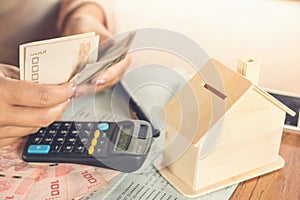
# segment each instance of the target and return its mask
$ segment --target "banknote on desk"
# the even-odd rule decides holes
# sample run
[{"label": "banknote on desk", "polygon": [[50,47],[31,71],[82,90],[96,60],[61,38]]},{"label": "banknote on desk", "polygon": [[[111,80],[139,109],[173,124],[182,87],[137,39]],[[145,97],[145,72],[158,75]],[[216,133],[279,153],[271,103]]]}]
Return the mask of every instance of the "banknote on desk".
[{"label": "banknote on desk", "polygon": [[21,150],[24,144],[24,140],[19,140],[19,141],[5,147],[0,148],[0,199],[26,200],[39,199],[57,199],[55,200],[77,199],[87,195],[96,190],[100,190],[109,185],[109,180],[118,175],[120,172],[112,170],[81,165],[72,164],[38,163],[28,163],[21,160]]}]

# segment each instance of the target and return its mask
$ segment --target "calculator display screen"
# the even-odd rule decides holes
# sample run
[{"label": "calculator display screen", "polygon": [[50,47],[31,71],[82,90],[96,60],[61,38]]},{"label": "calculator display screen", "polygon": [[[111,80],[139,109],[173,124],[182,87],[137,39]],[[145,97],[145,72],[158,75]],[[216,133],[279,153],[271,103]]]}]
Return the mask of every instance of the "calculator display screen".
[{"label": "calculator display screen", "polygon": [[127,147],[129,143],[130,139],[130,134],[129,136],[131,129],[129,128],[123,127],[122,129],[121,127],[119,139],[117,145],[117,147],[124,151],[127,150]]}]

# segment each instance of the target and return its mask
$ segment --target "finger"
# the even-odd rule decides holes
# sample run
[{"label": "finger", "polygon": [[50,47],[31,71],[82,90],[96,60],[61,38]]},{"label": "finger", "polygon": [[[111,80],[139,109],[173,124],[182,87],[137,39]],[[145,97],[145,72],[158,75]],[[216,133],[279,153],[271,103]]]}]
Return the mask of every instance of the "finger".
[{"label": "finger", "polygon": [[17,79],[21,78],[19,76],[20,73],[19,68],[18,68],[14,66],[3,64],[1,64],[1,67],[4,68],[1,72],[3,73],[1,74],[0,75],[1,76],[8,77],[13,79]]},{"label": "finger", "polygon": [[113,84],[117,82],[118,82],[125,72],[130,63],[130,58],[127,54],[126,57],[122,60],[109,68],[105,70],[106,71],[93,79],[92,83],[98,86],[109,85]]},{"label": "finger", "polygon": [[38,127],[24,127],[10,126],[0,127],[0,139],[11,138],[17,138],[29,135],[30,134],[37,132],[40,128]]},{"label": "finger", "polygon": [[12,105],[24,106],[33,107],[48,107],[64,102],[72,96],[72,84],[68,83],[60,85],[43,85],[31,82],[24,81],[10,80],[6,78],[0,78],[0,93],[2,94],[0,98],[3,98],[6,103]]},{"label": "finger", "polygon": [[23,107],[19,106],[12,106],[6,109],[8,110],[5,119],[2,120],[0,125],[5,126],[15,126],[36,127],[45,127],[49,125],[61,116],[63,112],[66,108],[69,103],[69,101],[62,103],[52,107],[46,108]]}]

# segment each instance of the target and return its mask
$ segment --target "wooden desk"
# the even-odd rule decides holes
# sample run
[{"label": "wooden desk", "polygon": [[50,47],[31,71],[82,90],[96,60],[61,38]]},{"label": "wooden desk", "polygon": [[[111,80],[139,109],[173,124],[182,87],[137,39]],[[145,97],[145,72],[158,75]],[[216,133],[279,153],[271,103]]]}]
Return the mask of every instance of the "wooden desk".
[{"label": "wooden desk", "polygon": [[285,164],[284,168],[250,180],[240,183],[230,199],[233,200],[283,200],[300,200],[300,135],[295,135],[284,131],[283,135],[280,150],[280,154],[285,160]]}]

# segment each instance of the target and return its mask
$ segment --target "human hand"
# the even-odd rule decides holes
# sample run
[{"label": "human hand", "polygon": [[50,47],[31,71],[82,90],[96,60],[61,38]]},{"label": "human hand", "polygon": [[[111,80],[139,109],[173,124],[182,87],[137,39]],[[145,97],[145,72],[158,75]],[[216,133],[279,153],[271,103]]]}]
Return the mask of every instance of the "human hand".
[{"label": "human hand", "polygon": [[[100,47],[101,49],[101,44],[105,44],[105,40],[110,37],[112,37],[112,33],[106,28],[105,23],[105,17],[103,12],[100,7],[95,4],[91,3],[86,3],[74,11],[67,19],[63,30],[62,35],[71,35],[89,32],[94,32],[98,35],[100,35],[100,41],[101,39]],[[99,91],[112,86],[119,82],[126,70],[130,64],[130,58],[127,54],[124,59],[107,69],[104,73],[101,73],[93,79],[91,83],[97,86],[97,91]],[[81,91],[79,95],[80,96],[84,94],[84,91]]]},{"label": "human hand", "polygon": [[8,65],[4,65],[0,64],[0,142],[0,147],[7,145],[19,138],[35,132],[41,127],[47,126],[60,117],[62,113],[66,108],[72,96],[72,86],[70,83],[59,85],[43,85],[31,82],[17,80],[19,76],[19,70],[15,67]]}]

